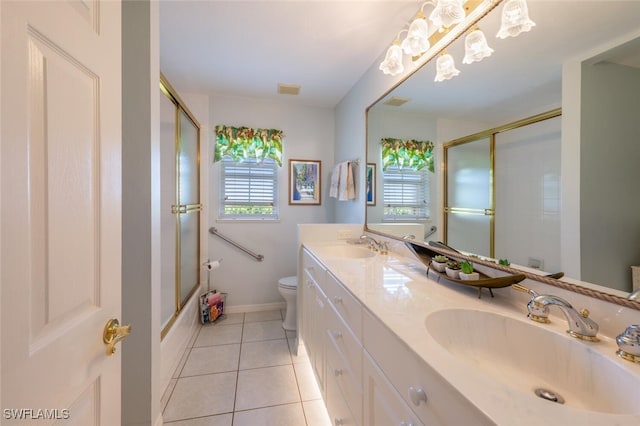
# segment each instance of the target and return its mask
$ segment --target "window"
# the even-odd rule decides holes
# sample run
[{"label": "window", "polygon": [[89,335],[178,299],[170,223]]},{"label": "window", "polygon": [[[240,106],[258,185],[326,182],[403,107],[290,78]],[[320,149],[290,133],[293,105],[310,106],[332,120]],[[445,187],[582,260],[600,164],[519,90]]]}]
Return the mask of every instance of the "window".
[{"label": "window", "polygon": [[277,165],[274,160],[268,159],[259,162],[254,159],[249,159],[238,162],[224,157],[221,161],[221,187],[220,191],[221,197],[219,215],[219,219],[246,219],[278,220]]},{"label": "window", "polygon": [[430,192],[429,188],[430,182],[430,176],[429,171],[425,168],[418,171],[408,168],[399,168],[396,166],[389,166],[383,173],[383,189],[384,221],[405,221],[426,220],[430,219]]}]

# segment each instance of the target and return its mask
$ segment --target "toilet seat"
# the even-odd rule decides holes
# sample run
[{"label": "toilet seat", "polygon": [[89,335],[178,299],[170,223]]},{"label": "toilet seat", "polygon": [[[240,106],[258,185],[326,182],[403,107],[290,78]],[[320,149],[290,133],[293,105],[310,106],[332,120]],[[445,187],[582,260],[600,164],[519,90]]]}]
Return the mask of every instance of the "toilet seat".
[{"label": "toilet seat", "polygon": [[283,288],[289,289],[293,289],[293,290],[297,289],[297,276],[288,276],[290,277],[285,277],[280,279],[279,282],[279,286]]}]

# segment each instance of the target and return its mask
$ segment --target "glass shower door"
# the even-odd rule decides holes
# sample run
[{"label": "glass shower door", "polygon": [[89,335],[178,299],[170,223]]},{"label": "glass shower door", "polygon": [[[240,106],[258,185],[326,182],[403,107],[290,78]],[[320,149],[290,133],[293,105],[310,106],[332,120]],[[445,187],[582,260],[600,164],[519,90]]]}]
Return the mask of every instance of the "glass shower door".
[{"label": "glass shower door", "polygon": [[456,249],[481,255],[493,257],[493,231],[494,221],[493,211],[492,168],[492,137],[487,137],[473,142],[445,147],[446,171],[445,188],[445,243]]},{"label": "glass shower door", "polygon": [[160,90],[161,134],[160,158],[161,250],[162,265],[161,274],[161,320],[162,328],[161,337],[165,336],[189,299],[199,286],[200,264],[200,213],[203,207],[200,203],[199,134],[199,125],[172,90],[166,80],[161,78]]},{"label": "glass shower door", "polygon": [[183,305],[198,285],[199,281],[199,258],[200,212],[202,208],[199,199],[199,169],[198,128],[184,111],[180,109],[179,116],[180,135],[178,150],[178,202],[180,253],[180,295],[181,305]]}]

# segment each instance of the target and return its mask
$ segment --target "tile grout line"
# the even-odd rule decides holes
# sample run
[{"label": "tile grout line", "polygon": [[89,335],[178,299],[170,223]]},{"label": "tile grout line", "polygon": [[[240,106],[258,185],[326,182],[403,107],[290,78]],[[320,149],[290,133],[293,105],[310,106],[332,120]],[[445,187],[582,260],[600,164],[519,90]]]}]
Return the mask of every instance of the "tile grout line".
[{"label": "tile grout line", "polygon": [[235,421],[236,406],[237,400],[238,385],[239,381],[240,363],[242,355],[243,345],[244,326],[246,317],[246,313],[243,313],[242,325],[241,329],[240,338],[240,344],[237,363],[236,376],[234,394],[233,406],[231,416],[231,426],[232,426]]},{"label": "tile grout line", "polygon": [[[232,410],[216,414],[213,416],[230,416],[231,426],[241,419],[236,414],[253,411],[298,404],[301,410],[305,426],[310,424],[310,414],[305,409],[301,387],[301,380],[305,375],[303,370],[297,372],[287,330],[282,329],[285,337],[263,339],[251,341],[244,341],[247,324],[262,322],[270,322],[281,321],[284,314],[280,311],[281,320],[270,319],[266,318],[259,321],[254,320],[247,323],[246,313],[243,313],[241,321],[237,323],[240,327],[240,333],[239,346],[234,370],[229,366],[229,371],[181,376],[185,371],[190,356],[195,348],[204,348],[216,346],[232,346],[236,343],[230,342],[219,345],[195,346],[204,329],[204,325],[199,327],[190,344],[185,350],[183,361],[176,369],[176,383],[183,378],[201,376],[207,374],[228,374],[236,372],[235,385],[233,391],[233,399]],[[246,371],[287,366],[293,370],[298,401],[280,404],[276,403],[261,407],[256,407],[238,410],[237,402],[239,395],[239,371]],[[279,341],[283,339],[287,349],[284,364],[258,366],[240,370],[243,353],[251,354],[250,345],[265,342]],[[174,385],[163,408],[163,415],[171,400],[175,395],[176,386]],[[166,424],[171,424],[176,421],[190,420],[200,418],[205,418],[210,416],[199,416],[173,420]],[[220,326],[233,325],[235,324],[220,324]],[[253,334],[251,329],[248,334]],[[250,344],[247,348],[245,343]]]}]

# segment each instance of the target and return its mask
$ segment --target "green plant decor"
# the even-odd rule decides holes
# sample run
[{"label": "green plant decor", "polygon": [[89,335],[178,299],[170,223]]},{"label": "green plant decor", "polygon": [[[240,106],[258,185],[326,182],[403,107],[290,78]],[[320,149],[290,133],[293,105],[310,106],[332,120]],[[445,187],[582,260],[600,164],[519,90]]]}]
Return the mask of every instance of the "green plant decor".
[{"label": "green plant decor", "polygon": [[463,261],[460,265],[461,271],[466,274],[470,274],[474,272],[474,267],[472,262],[468,261]]},{"label": "green plant decor", "polygon": [[447,260],[447,267],[450,269],[454,270],[458,270],[460,269],[460,265],[457,261],[453,260],[449,260],[448,262]]},{"label": "green plant decor", "polygon": [[507,259],[499,259],[498,264],[504,266],[510,266],[510,261]]},{"label": "green plant decor", "polygon": [[432,259],[436,262],[441,263],[445,263],[449,260],[448,259],[446,256],[442,255],[437,255]]}]

